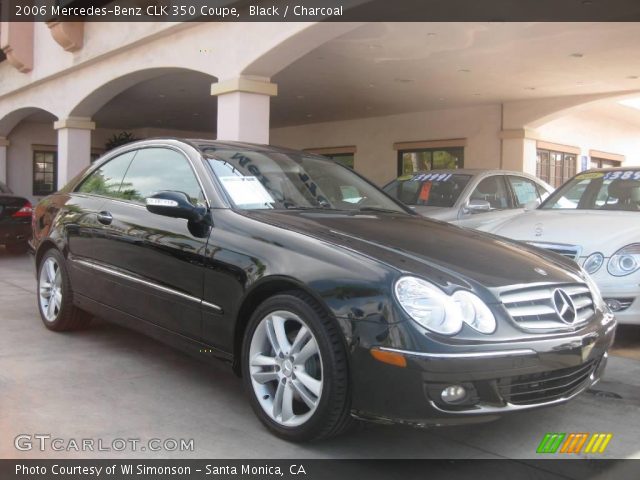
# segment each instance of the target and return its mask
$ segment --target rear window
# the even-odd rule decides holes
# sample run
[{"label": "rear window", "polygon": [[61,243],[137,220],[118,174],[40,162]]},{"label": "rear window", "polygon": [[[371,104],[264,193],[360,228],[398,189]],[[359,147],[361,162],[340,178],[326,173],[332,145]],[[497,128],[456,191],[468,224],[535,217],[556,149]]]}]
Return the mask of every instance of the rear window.
[{"label": "rear window", "polygon": [[384,187],[385,192],[404,203],[408,205],[439,207],[453,207],[462,192],[470,180],[472,176],[467,174],[445,173],[420,173],[412,175],[403,176]]}]

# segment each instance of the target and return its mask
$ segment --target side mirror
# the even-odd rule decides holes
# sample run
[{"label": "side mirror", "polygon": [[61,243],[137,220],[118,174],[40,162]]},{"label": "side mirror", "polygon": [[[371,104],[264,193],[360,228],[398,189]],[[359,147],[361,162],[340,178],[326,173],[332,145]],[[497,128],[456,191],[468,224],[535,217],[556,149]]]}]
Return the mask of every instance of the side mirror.
[{"label": "side mirror", "polygon": [[540,204],[540,201],[537,199],[526,203],[524,206],[524,211],[531,211],[537,209],[537,208]]},{"label": "side mirror", "polygon": [[480,213],[487,212],[491,210],[491,206],[489,202],[485,200],[476,199],[472,199],[467,203],[466,208],[467,213]]},{"label": "side mirror", "polygon": [[206,219],[207,209],[204,207],[193,205],[185,193],[176,191],[163,191],[145,199],[146,209],[150,212],[159,215],[175,218],[181,218],[186,219],[192,222],[199,223]]}]

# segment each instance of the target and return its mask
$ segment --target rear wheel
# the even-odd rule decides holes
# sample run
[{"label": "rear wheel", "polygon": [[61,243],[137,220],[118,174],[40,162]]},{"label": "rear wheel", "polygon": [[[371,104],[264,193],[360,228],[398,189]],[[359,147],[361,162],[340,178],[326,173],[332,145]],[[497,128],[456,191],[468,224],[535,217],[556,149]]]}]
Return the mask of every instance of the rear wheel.
[{"label": "rear wheel", "polygon": [[243,380],[255,413],[271,432],[287,440],[300,441],[316,440],[341,434],[352,422],[350,415],[350,393],[346,353],[341,333],[335,323],[312,298],[302,293],[292,292],[272,297],[260,305],[253,314],[244,337],[242,358]]},{"label": "rear wheel", "polygon": [[60,331],[75,330],[85,328],[90,322],[92,316],[73,305],[73,292],[64,263],[64,257],[56,249],[51,249],[44,254],[40,262],[38,272],[38,307],[43,322],[49,330]]}]

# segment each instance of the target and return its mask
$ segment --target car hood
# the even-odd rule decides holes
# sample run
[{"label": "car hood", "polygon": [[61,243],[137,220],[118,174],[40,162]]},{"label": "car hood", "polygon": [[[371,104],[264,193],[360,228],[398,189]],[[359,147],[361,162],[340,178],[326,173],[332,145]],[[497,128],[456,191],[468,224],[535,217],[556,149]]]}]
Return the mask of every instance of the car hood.
[{"label": "car hood", "polygon": [[411,215],[383,213],[294,212],[260,210],[251,212],[249,216],[264,222],[320,239],[325,242],[354,251],[402,271],[421,275],[446,288],[456,284],[492,288],[535,282],[570,282],[581,281],[578,268],[574,263],[538,249],[473,230],[461,228],[445,223]]},{"label": "car hood", "polygon": [[544,210],[538,209],[511,218],[500,224],[489,226],[486,230],[492,233],[520,241],[544,242],[576,245],[581,247],[581,256],[587,256],[597,251],[609,256],[621,247],[640,240],[640,230],[638,223],[640,216],[639,212],[585,210],[581,211],[573,210]]},{"label": "car hood", "polygon": [[411,206],[410,208],[420,215],[430,218],[446,221],[450,221],[456,219],[458,215],[458,209],[454,207],[434,207],[418,205],[419,206]]}]

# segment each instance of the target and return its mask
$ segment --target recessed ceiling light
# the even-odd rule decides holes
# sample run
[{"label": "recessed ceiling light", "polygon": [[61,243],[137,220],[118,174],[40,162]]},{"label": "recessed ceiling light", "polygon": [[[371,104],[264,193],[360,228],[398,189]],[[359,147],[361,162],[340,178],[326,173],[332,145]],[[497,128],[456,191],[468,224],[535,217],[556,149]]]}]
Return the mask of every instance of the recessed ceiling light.
[{"label": "recessed ceiling light", "polygon": [[191,115],[195,116],[199,116],[200,114],[196,112],[195,112]]},{"label": "recessed ceiling light", "polygon": [[574,52],[576,53],[572,53],[568,56],[575,58],[580,58],[584,57],[584,54],[579,52]]},{"label": "recessed ceiling light", "polygon": [[368,48],[372,50],[377,49],[381,49],[382,47],[381,45],[375,44],[371,44],[367,46],[369,47]]},{"label": "recessed ceiling light", "polygon": [[582,5],[589,6],[593,4],[593,1],[591,0],[583,0],[581,3]]},{"label": "recessed ceiling light", "polygon": [[443,101],[446,99],[444,97],[440,97],[439,100],[439,101]]},{"label": "recessed ceiling light", "polygon": [[536,90],[536,87],[525,87],[525,90],[533,91]]},{"label": "recessed ceiling light", "polygon": [[319,56],[315,58],[318,60],[324,60],[325,57],[323,56]]},{"label": "recessed ceiling light", "polygon": [[637,98],[633,98],[621,100],[618,103],[626,106],[640,110],[640,97],[635,97]]},{"label": "recessed ceiling light", "polygon": [[579,81],[579,82],[576,83],[577,86],[584,86],[584,82]]},{"label": "recessed ceiling light", "polygon": [[366,110],[372,110],[373,107],[371,106],[366,106]]},{"label": "recessed ceiling light", "polygon": [[631,75],[626,77],[628,79],[636,79],[640,78],[638,75]]},{"label": "recessed ceiling light", "polygon": [[162,120],[160,119],[156,119],[155,123],[162,123]]},{"label": "recessed ceiling light", "polygon": [[310,114],[306,114],[307,119],[308,118],[310,118],[314,115]]},{"label": "recessed ceiling light", "polygon": [[473,93],[473,96],[481,96],[481,93]]},{"label": "recessed ceiling light", "polygon": [[158,94],[158,97],[160,98],[164,98],[167,96],[164,94]]},{"label": "recessed ceiling light", "polygon": [[375,84],[371,83],[369,83],[368,86],[370,88],[374,88],[375,86]]},{"label": "recessed ceiling light", "polygon": [[304,95],[297,95],[296,98],[299,99],[304,99]]},{"label": "recessed ceiling light", "polygon": [[400,83],[409,83],[414,82],[414,79],[404,78],[395,78],[394,81]]},{"label": "recessed ceiling light", "polygon": [[470,69],[462,68],[458,69],[458,72],[465,73],[470,73],[471,71]]},{"label": "recessed ceiling light", "polygon": [[427,35],[427,37],[433,37],[437,35],[435,32],[428,32]]}]

